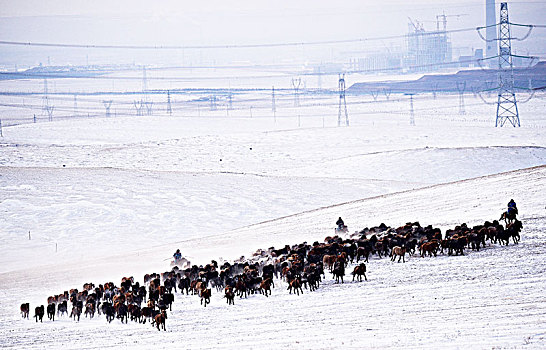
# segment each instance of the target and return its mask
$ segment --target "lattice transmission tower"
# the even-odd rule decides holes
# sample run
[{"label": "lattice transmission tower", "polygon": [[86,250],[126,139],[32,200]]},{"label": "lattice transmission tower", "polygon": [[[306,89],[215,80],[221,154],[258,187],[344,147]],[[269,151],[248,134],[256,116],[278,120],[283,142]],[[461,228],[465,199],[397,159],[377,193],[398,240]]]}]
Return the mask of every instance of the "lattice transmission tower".
[{"label": "lattice transmission tower", "polygon": [[497,107],[496,122],[495,126],[503,126],[508,121],[514,126],[520,126],[519,112],[517,107],[517,103],[514,88],[514,81],[513,66],[511,50],[511,43],[510,26],[507,3],[502,2],[500,10],[499,35],[499,44],[498,85],[498,94]]},{"label": "lattice transmission tower", "polygon": [[[481,38],[487,42],[498,41],[498,55],[482,59],[485,60],[498,58],[497,78],[498,82],[498,86],[493,89],[488,89],[488,91],[497,90],[497,103],[496,120],[495,127],[502,127],[508,122],[515,127],[520,127],[520,121],[515,90],[520,88],[514,86],[513,57],[525,58],[532,59],[533,57],[517,55],[512,54],[512,47],[511,43],[512,39],[522,41],[528,37],[534,25],[516,24],[509,22],[508,6],[506,2],[502,2],[500,6],[500,16],[499,23],[494,24],[490,24],[485,27],[478,27],[477,30]],[[511,36],[511,26],[528,27],[530,31],[522,38],[516,38]],[[486,29],[490,31],[491,27],[498,27],[498,38],[490,39],[484,38],[480,32],[481,29]]]},{"label": "lattice transmission tower", "polygon": [[346,88],[345,81],[344,76],[345,78],[345,74],[341,75],[339,75],[338,85],[339,93],[339,99],[338,120],[338,126],[341,126],[341,121],[342,109],[344,109],[345,119],[345,125],[349,127],[349,120],[346,102],[345,92]]}]

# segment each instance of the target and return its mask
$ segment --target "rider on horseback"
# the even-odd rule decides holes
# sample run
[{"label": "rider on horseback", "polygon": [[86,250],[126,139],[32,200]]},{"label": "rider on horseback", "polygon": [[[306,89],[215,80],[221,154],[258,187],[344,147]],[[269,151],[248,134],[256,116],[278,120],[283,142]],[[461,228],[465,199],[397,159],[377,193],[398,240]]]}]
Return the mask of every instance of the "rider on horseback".
[{"label": "rider on horseback", "polygon": [[177,249],[175,253],[174,252],[173,256],[175,260],[175,263],[179,261],[182,257],[180,250],[181,249]]},{"label": "rider on horseback", "polygon": [[508,204],[508,208],[507,213],[509,216],[514,216],[519,213],[518,212],[515,201],[512,198]]},{"label": "rider on horseback", "polygon": [[339,231],[342,231],[347,228],[346,227],[344,223],[344,222],[340,216],[339,218],[336,222],[336,224],[338,228]]}]

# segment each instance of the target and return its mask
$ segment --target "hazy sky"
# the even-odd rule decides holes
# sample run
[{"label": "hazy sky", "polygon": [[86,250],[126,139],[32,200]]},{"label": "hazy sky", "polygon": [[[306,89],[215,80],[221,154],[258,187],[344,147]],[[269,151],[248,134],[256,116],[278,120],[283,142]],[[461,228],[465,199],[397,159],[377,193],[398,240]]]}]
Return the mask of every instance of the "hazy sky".
[{"label": "hazy sky", "polygon": [[[32,0],[0,0],[0,40],[35,42],[90,44],[161,45],[195,45],[294,42],[318,40],[338,40],[406,34],[408,26],[408,16],[422,22],[427,30],[435,29],[436,15],[444,13],[452,17],[448,17],[448,29],[475,27],[485,24],[485,1],[425,0],[410,1],[380,0],[373,1],[357,0],[332,1],[312,0],[283,0],[269,1],[261,0],[153,1],[131,0],[58,0],[54,1]],[[546,24],[546,1],[511,1],[509,5],[511,19],[517,22]],[[462,50],[484,46],[475,32],[453,35],[453,46]],[[544,47],[546,30],[537,30],[525,45],[533,50],[546,51]],[[8,57],[12,52],[11,48],[0,47],[0,56]],[[370,44],[377,46],[390,46],[388,42]],[[361,46],[353,48],[357,51],[370,48]]]}]

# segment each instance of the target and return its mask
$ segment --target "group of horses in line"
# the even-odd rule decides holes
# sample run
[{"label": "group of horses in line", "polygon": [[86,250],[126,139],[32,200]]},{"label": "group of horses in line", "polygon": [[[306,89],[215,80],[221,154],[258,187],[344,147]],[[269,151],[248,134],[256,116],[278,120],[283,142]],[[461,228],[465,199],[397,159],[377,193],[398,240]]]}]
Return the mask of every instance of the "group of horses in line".
[{"label": "group of horses in line", "polygon": [[[345,272],[349,263],[354,264],[352,281],[367,281],[366,268],[370,255],[375,255],[379,258],[390,256],[391,261],[405,262],[405,255],[413,256],[418,248],[421,256],[436,256],[445,252],[449,255],[464,255],[464,249],[478,250],[486,245],[486,241],[508,245],[510,238],[517,244],[522,226],[520,221],[516,220],[504,227],[497,221],[489,222],[470,228],[465,223],[447,231],[444,236],[439,228],[423,227],[416,221],[394,229],[383,225],[364,229],[345,238],[338,236],[326,237],[323,243],[317,241],[312,244],[306,242],[277,249],[273,247],[266,250],[259,249],[248,259],[242,257],[233,263],[225,262],[220,265],[214,260],[204,266],[194,265],[183,270],[177,266],[163,273],[146,274],[142,285],[131,277],[123,277],[119,286],[109,282],[96,286],[92,283],[85,283],[82,290],[74,289],[47,298],[47,316],[53,322],[56,316],[68,315],[68,301],[71,305],[70,317],[79,321],[82,311],[88,318],[103,314],[109,323],[116,318],[123,322],[133,321],[144,324],[148,320],[159,329],[166,330],[167,310],[172,310],[175,293],[197,295],[205,307],[209,304],[213,289],[223,293],[228,305],[233,305],[236,297],[247,298],[249,294],[261,294],[268,297],[275,286],[275,280],[286,283],[289,293],[302,294],[304,288],[314,292],[326,276],[325,270],[329,271],[337,283],[344,283]],[[35,307],[36,322],[42,322],[44,315],[44,305]],[[28,319],[30,310],[29,302],[21,305],[22,316]]]},{"label": "group of horses in line", "polygon": [[[145,324],[148,319],[152,325],[165,329],[165,321],[167,317],[166,309],[171,309],[174,301],[174,294],[164,286],[160,285],[160,275],[154,274],[146,284],[141,286],[138,282],[134,283],[134,277],[123,277],[119,287],[112,282],[101,284],[97,287],[92,283],[85,283],[81,291],[74,289],[47,298],[47,309],[42,305],[35,307],[34,318],[42,323],[46,311],[49,320],[54,321],[56,316],[68,315],[68,302],[70,302],[71,308],[70,318],[79,321],[82,313],[91,319],[96,315],[104,314],[109,324],[116,318],[123,322],[128,323],[128,319]],[[29,318],[30,308],[29,303],[23,303],[20,308],[23,318]]]}]

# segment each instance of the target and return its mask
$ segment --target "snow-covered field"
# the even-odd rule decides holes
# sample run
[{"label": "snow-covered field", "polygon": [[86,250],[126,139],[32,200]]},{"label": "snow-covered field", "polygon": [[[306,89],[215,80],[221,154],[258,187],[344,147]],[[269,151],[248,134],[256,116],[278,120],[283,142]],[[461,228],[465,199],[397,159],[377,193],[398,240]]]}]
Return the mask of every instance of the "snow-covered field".
[{"label": "snow-covered field", "polygon": [[[0,143],[0,338],[1,347],[28,348],[266,348],[474,348],[546,348],[546,236],[546,138],[545,101],[542,95],[521,107],[522,128],[494,128],[493,107],[469,102],[465,116],[457,115],[457,96],[445,96],[416,103],[415,126],[409,126],[406,100],[389,102],[386,110],[399,110],[388,117],[372,104],[350,105],[351,127],[337,127],[337,108],[279,108],[277,122],[264,109],[250,117],[246,108],[226,116],[212,111],[194,115],[100,118],[87,118],[5,127]],[[219,293],[213,293],[211,306],[203,308],[196,297],[178,295],[167,323],[167,332],[160,333],[148,325],[107,323],[103,317],[76,323],[65,318],[41,324],[19,318],[20,303],[45,304],[47,296],[90,282],[102,283],[133,275],[140,281],[144,273],[166,271],[169,258],[177,247],[199,265],[220,258],[232,260],[260,248],[320,240],[332,233],[337,216],[342,216],[352,232],[383,222],[394,227],[413,220],[447,229],[463,222],[473,225],[497,218],[510,198],[516,199],[524,226],[520,245],[494,246],[461,257],[411,258],[404,265],[373,257],[368,265],[368,282],[334,285],[329,274],[318,291],[298,296],[288,294],[285,283],[278,281],[270,299],[258,294],[229,307]]]}]

